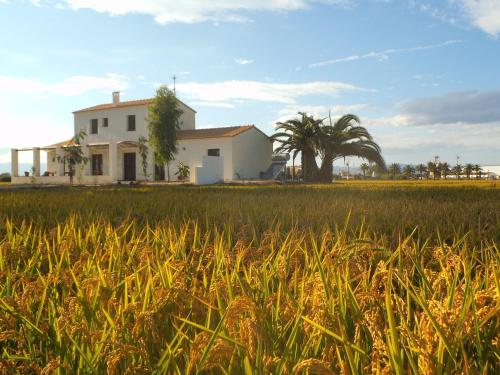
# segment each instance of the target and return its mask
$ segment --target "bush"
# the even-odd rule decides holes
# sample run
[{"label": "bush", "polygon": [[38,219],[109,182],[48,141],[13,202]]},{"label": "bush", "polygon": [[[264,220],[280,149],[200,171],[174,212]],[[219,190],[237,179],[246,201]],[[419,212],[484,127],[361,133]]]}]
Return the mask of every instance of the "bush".
[{"label": "bush", "polygon": [[11,182],[11,177],[9,173],[2,173],[4,174],[0,174],[0,182]]}]

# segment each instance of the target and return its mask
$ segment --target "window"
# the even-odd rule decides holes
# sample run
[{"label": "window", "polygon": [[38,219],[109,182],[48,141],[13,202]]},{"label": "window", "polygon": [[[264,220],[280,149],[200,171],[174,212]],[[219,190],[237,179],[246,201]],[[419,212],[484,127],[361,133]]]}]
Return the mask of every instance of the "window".
[{"label": "window", "polygon": [[103,173],[103,155],[101,154],[95,154],[93,155],[92,156],[92,175],[96,176],[98,175],[102,175]]},{"label": "window", "polygon": [[136,116],[134,115],[129,115],[128,117],[127,130],[130,131],[135,131],[136,129]]},{"label": "window", "polygon": [[98,119],[92,119],[91,122],[91,129],[90,133],[93,134],[98,134]]},{"label": "window", "polygon": [[219,157],[220,155],[220,149],[208,149],[208,156],[212,156]]},{"label": "window", "polygon": [[104,127],[108,127],[108,118],[103,118],[103,122],[102,126]]}]

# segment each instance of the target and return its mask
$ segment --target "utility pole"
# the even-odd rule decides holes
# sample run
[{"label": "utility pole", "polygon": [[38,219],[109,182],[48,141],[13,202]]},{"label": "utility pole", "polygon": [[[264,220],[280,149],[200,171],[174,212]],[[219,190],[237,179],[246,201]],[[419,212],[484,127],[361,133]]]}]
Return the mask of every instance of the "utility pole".
[{"label": "utility pole", "polygon": [[176,94],[176,77],[174,74],[173,79],[173,90],[175,96]]}]

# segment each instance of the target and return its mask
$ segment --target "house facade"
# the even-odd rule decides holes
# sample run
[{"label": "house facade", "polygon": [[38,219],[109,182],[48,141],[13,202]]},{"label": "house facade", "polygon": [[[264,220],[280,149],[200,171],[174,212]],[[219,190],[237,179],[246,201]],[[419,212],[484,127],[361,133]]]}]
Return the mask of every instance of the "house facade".
[{"label": "house facade", "polygon": [[[81,143],[82,151],[88,159],[88,163],[77,168],[73,183],[82,184],[108,184],[123,181],[150,181],[167,179],[170,172],[170,180],[177,180],[176,171],[180,162],[190,167],[190,182],[198,184],[206,184],[222,181],[243,180],[256,180],[266,176],[266,172],[273,169],[273,145],[269,137],[253,125],[204,129],[196,129],[196,111],[178,99],[178,105],[182,113],[180,119],[180,130],[178,134],[178,153],[169,168],[155,166],[153,149],[148,150],[146,173],[144,173],[142,156],[139,150],[139,138],[143,137],[148,138],[148,107],[153,103],[153,99],[121,101],[119,92],[114,92],[111,103],[98,105],[80,110],[74,112],[74,134],[84,131],[87,135]],[[18,169],[18,153],[23,150],[12,149],[12,168],[13,184],[64,184],[70,182],[68,167],[61,161],[72,141],[66,141],[56,144],[33,149],[33,173],[28,176],[20,176]],[[41,150],[47,153],[46,171],[41,171],[40,154]]]}]

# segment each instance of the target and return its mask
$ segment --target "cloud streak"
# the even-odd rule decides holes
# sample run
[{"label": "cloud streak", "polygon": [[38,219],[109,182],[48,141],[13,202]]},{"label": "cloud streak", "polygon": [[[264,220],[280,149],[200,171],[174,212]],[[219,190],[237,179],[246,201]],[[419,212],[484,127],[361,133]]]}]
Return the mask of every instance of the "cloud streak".
[{"label": "cloud streak", "polygon": [[128,88],[128,84],[125,77],[117,74],[108,74],[102,77],[94,76],[73,76],[58,82],[49,83],[40,81],[39,79],[7,76],[0,76],[0,93],[13,94],[51,94],[65,96],[76,96],[95,91],[101,91],[110,92],[116,90],[124,90]]},{"label": "cloud streak", "polygon": [[251,60],[242,58],[238,58],[234,60],[236,61],[235,62],[240,65],[246,65],[251,64],[255,61]]},{"label": "cloud streak", "polygon": [[234,80],[214,83],[200,83],[194,82],[178,84],[177,90],[191,100],[204,102],[205,106],[208,103],[219,103],[219,106],[227,105],[232,105],[247,101],[270,102],[290,104],[294,104],[297,98],[313,95],[332,96],[336,96],[343,92],[348,92],[361,91],[363,89],[348,83],[325,81],[319,81],[303,83],[273,83],[254,81],[238,81]]},{"label": "cloud streak", "polygon": [[359,55],[352,55],[344,57],[313,63],[309,65],[309,68],[318,68],[322,67],[336,64],[340,63],[357,61],[367,59],[376,59],[380,61],[383,61],[388,59],[390,55],[422,51],[436,49],[463,43],[463,40],[449,40],[443,43],[428,45],[419,46],[407,48],[391,49],[387,49],[383,51],[371,52]]}]

